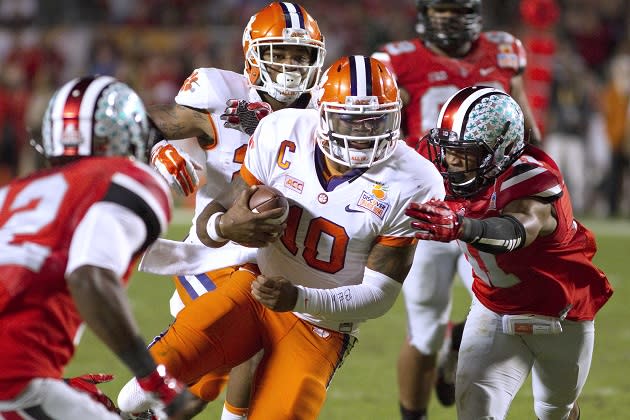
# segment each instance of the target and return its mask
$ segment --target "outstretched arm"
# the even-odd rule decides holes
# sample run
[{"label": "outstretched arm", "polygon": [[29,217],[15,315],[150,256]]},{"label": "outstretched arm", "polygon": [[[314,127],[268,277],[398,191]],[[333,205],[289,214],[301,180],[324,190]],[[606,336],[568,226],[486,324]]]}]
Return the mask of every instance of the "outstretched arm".
[{"label": "outstretched arm", "polygon": [[513,201],[506,206],[500,216],[483,219],[475,219],[461,216],[453,211],[445,202],[435,199],[423,204],[412,203],[406,211],[407,215],[415,219],[411,224],[413,228],[418,230],[416,237],[420,239],[447,242],[457,239],[469,243],[474,247],[484,252],[495,254],[506,253],[530,245],[537,237],[551,234],[557,226],[557,222],[553,214],[553,205],[534,199],[526,198]]}]

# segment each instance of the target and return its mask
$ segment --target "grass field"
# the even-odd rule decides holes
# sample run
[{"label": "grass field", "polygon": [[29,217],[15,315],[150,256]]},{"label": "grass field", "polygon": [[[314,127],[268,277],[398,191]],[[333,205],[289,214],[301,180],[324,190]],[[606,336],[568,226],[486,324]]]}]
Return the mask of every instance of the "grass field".
[{"label": "grass field", "polygon": [[[626,323],[630,298],[630,269],[627,263],[630,256],[630,222],[609,222],[586,220],[585,224],[596,232],[599,251],[595,261],[607,274],[615,289],[615,294],[596,319],[596,344],[590,375],[580,400],[583,419],[623,419],[630,411],[630,401],[622,396],[630,393],[630,324]],[[359,342],[333,381],[320,419],[345,420],[399,419],[395,367],[399,346],[405,334],[405,312],[400,298],[394,308],[382,318],[368,322],[362,328]],[[169,324],[168,299],[172,292],[172,284],[169,278],[152,276],[139,273],[134,276],[129,292],[137,319],[148,341]],[[65,374],[69,376],[85,373],[106,372],[115,374],[117,379],[100,387],[115,400],[118,391],[130,376],[122,364],[88,331],[80,344],[75,358]],[[508,419],[519,420],[533,419],[531,388],[528,381],[513,402]],[[455,288],[455,300],[453,318],[459,320],[465,316],[470,299],[459,281]],[[454,408],[444,409],[435,399],[431,404],[429,413],[431,420],[450,420],[456,418]],[[219,419],[222,401],[217,401],[196,418],[203,419]],[[187,226],[174,223],[168,235],[173,238],[182,238]]]}]

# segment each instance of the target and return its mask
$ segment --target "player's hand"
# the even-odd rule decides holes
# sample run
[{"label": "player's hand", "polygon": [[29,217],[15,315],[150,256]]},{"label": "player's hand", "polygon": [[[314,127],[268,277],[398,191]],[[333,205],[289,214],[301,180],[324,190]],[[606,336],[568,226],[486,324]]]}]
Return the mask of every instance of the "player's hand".
[{"label": "player's hand", "polygon": [[256,189],[255,185],[241,193],[234,203],[219,220],[219,233],[222,237],[233,241],[247,247],[263,247],[274,241],[283,233],[286,226],[286,222],[278,224],[277,219],[284,214],[284,210],[281,208],[274,209],[257,213],[252,212],[248,207],[249,199]]},{"label": "player's hand", "polygon": [[187,153],[180,151],[166,141],[162,140],[154,145],[151,151],[151,157],[150,162],[166,181],[173,190],[177,191],[180,195],[187,196],[192,194],[199,185],[199,179],[195,169],[202,169],[202,167],[191,158]]},{"label": "player's hand", "polygon": [[430,240],[444,242],[449,242],[453,240],[458,239],[461,234],[462,228],[463,217],[454,212],[444,201],[433,199],[426,203],[411,203],[404,213],[416,220],[411,222],[411,226],[419,232],[414,233],[417,239]]},{"label": "player's hand", "polygon": [[244,100],[231,99],[226,102],[227,107],[219,119],[224,120],[224,127],[235,129],[245,133],[251,136],[254,132],[260,120],[272,112],[271,106],[265,102],[248,102]]},{"label": "player's hand", "polygon": [[268,277],[260,275],[252,282],[251,289],[252,295],[263,305],[277,312],[283,312],[292,310],[295,306],[298,296],[298,291],[295,285],[283,277],[279,276],[273,277]]},{"label": "player's hand", "polygon": [[151,401],[151,411],[155,414],[158,419],[182,420],[192,418],[205,408],[205,402],[191,394],[183,384],[168,374],[162,364],[148,375],[137,379],[138,384]]},{"label": "player's hand", "polygon": [[95,385],[111,381],[114,377],[110,374],[86,374],[76,377],[62,379],[70,386],[79,391],[89,394],[91,398],[105,406],[111,412],[119,413],[118,409],[115,405],[113,401]]}]

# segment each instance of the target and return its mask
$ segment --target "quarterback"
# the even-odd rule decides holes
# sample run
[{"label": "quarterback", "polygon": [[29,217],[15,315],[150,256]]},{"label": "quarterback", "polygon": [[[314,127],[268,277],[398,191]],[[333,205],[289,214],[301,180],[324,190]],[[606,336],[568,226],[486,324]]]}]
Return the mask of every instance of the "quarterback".
[{"label": "quarterback", "polygon": [[390,72],[378,60],[360,55],[339,58],[322,76],[317,109],[288,109],[273,113],[260,122],[249,143],[240,179],[234,187],[235,200],[222,203],[225,212],[203,212],[197,222],[207,235],[202,240],[220,242],[224,234],[248,240],[246,201],[249,185],[265,184],[280,189],[289,200],[290,209],[283,235],[258,251],[257,264],[233,272],[229,281],[215,292],[204,294],[183,309],[161,340],[151,347],[151,353],[187,383],[211,370],[240,363],[263,348],[264,354],[254,379],[249,419],[290,418],[315,420],[323,404],[328,386],[335,372],[354,345],[361,322],[384,314],[394,303],[410,265],[415,246],[405,208],[412,202],[444,197],[444,183],[433,165],[399,140],[401,108],[398,88]]},{"label": "quarterback", "polygon": [[[200,213],[213,199],[225,201],[232,181],[238,174],[243,161],[249,138],[261,118],[273,111],[287,107],[302,108],[315,106],[312,91],[319,79],[325,55],[324,40],[317,23],[302,6],[290,2],[273,2],[252,16],[243,33],[242,43],[245,60],[244,74],[213,68],[197,68],[184,82],[173,104],[149,107],[149,114],[165,139],[196,137],[205,157],[203,168],[207,182],[197,188],[198,179],[192,159],[173,146],[174,142],[160,141],[152,149],[152,163],[175,190],[185,195],[195,194],[195,212],[189,234],[183,242],[160,239],[145,253],[140,266],[141,270],[164,275],[175,275],[176,291],[171,299],[171,313],[174,317],[182,307],[203,294],[220,286],[233,270],[226,267],[255,261],[256,250],[230,242],[218,252],[203,245],[197,235],[195,224]],[[251,366],[246,365],[233,370],[223,419],[239,418],[246,413]],[[214,400],[225,383],[227,375],[215,373],[199,381],[191,390],[206,400]],[[249,245],[262,245],[262,242],[253,242]]]}]

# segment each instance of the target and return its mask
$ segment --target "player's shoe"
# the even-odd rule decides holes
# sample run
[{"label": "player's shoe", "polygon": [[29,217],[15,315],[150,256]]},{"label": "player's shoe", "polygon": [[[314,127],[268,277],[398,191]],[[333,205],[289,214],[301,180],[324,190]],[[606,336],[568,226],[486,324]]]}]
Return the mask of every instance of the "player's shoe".
[{"label": "player's shoe", "polygon": [[158,417],[154,415],[152,411],[151,410],[147,410],[147,411],[135,413],[121,413],[121,417],[126,420],[158,420]]},{"label": "player's shoe", "polygon": [[453,325],[449,323],[445,339],[441,349],[438,354],[438,361],[437,378],[435,387],[437,400],[445,407],[452,406],[455,402],[455,377],[457,368],[458,356],[458,351],[453,350],[452,335],[452,329]]}]

